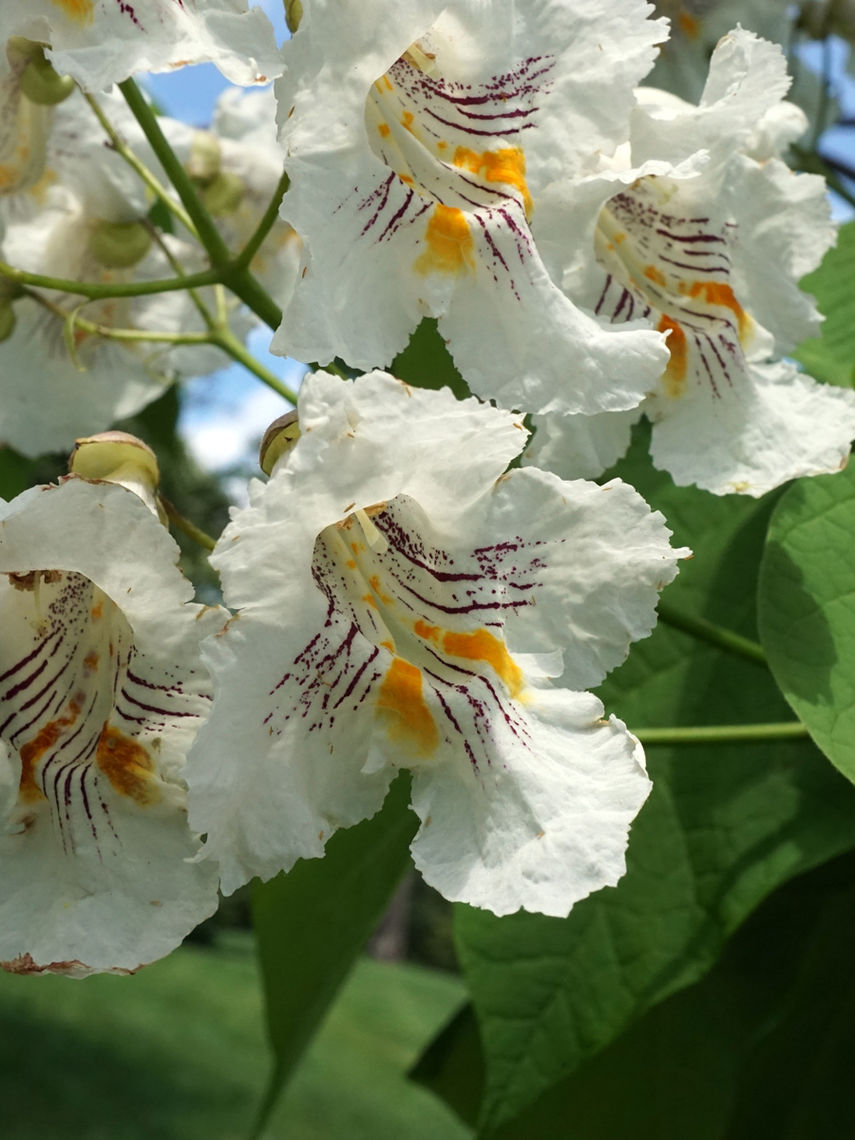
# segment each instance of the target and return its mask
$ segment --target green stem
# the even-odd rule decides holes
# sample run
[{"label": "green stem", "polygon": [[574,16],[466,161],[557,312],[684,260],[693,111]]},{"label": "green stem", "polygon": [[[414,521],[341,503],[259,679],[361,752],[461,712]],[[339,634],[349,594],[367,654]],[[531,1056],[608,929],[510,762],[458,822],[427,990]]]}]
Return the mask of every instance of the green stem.
[{"label": "green stem", "polygon": [[787,722],[754,724],[650,728],[631,729],[644,746],[668,746],[686,744],[743,743],[765,741],[782,741],[808,738],[807,729],[798,721]]},{"label": "green stem", "polygon": [[190,179],[162,132],[156,117],[137,86],[131,78],[118,85],[128,104],[194,224],[213,266],[219,270],[217,281],[225,284],[262,320],[274,330],[281,321],[281,309],[246,268],[234,260],[208,212],[200,200]]},{"label": "green stem", "polygon": [[[147,225],[153,239],[178,277],[187,276],[182,265],[165,240],[157,226],[148,221]],[[214,320],[207,306],[197,291],[191,288],[187,290],[191,300],[208,328],[212,327]]]},{"label": "green stem", "polygon": [[159,500],[171,523],[190,538],[209,551],[213,551],[216,545],[216,541],[179,512],[172,502],[160,495]]},{"label": "green stem", "polygon": [[209,341],[219,347],[236,361],[240,363],[275,392],[293,405],[297,404],[297,394],[287,386],[249,353],[241,342],[233,335],[229,329],[222,327],[212,331]]},{"label": "green stem", "polygon": [[124,142],[92,95],[83,91],[84,97],[110,140],[115,150],[149,188],[194,236],[198,238],[196,228],[187,212],[170,196],[168,191]]},{"label": "green stem", "polygon": [[766,665],[766,656],[760,644],[706,620],[682,613],[667,602],[660,600],[658,611],[660,620],[670,626],[718,648],[739,656],[761,665]]},{"label": "green stem", "polygon": [[177,291],[215,284],[221,281],[222,275],[218,270],[213,269],[179,278],[161,280],[113,283],[82,282],[20,270],[0,260],[0,275],[23,285],[51,289],[88,298],[94,300],[117,297],[131,297]]},{"label": "green stem", "polygon": [[252,260],[275,223],[282,200],[290,185],[290,180],[288,174],[283,172],[272,197],[254,232],[234,260],[235,267],[242,269],[248,268]]},{"label": "green stem", "polygon": [[230,263],[231,255],[208,212],[199,198],[190,178],[162,132],[156,116],[133,79],[130,78],[119,84],[119,88],[157,157],[192,221],[199,238],[207,251],[213,265],[219,267]]},{"label": "green stem", "polygon": [[282,320],[282,311],[280,307],[247,269],[234,269],[229,266],[225,275],[225,283],[268,327],[275,331]]},{"label": "green stem", "polygon": [[29,292],[28,296],[63,322],[70,322],[72,329],[104,338],[127,342],[142,342],[163,343],[175,345],[193,345],[213,343],[209,333],[179,333],[128,328],[116,328],[99,324],[77,315],[82,305],[70,313],[37,292]]}]

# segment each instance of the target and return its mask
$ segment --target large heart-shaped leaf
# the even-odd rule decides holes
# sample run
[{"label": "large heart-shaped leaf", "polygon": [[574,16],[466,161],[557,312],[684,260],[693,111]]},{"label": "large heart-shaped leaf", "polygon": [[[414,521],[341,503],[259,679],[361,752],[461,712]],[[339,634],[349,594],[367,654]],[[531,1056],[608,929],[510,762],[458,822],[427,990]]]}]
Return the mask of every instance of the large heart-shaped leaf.
[{"label": "large heart-shaped leaf", "polygon": [[[521,913],[505,919],[459,907],[456,926],[459,951],[477,1014],[485,1055],[486,1085],[481,1115],[481,1134],[490,1135],[610,1042],[648,1009],[709,970],[727,937],[769,892],[792,876],[855,844],[855,797],[807,740],[716,746],[695,744],[647,751],[655,790],[631,831],[627,874],[616,889],[604,890],[578,905],[566,921]],[[792,716],[766,668],[661,624],[601,690],[608,709],[621,715],[632,727],[791,720]],[[674,488],[667,477],[649,472],[638,448],[623,470],[649,501],[663,509],[679,540],[697,552],[666,596],[671,606],[753,637],[755,578],[771,502],[718,499],[699,491]]]},{"label": "large heart-shaped leaf", "polygon": [[843,473],[796,482],[782,498],[772,517],[759,580],[758,615],[762,641],[777,683],[819,747],[849,779],[855,781],[855,465],[850,465]]}]

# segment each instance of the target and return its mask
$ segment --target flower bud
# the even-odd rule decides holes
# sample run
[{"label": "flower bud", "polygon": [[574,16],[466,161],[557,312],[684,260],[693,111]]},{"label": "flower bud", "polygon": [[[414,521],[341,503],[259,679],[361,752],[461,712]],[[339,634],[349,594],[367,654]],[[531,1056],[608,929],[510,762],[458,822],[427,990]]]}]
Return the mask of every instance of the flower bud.
[{"label": "flower bud", "polygon": [[221,160],[221,149],[219,140],[212,132],[204,130],[199,130],[194,133],[191,144],[190,155],[185,167],[188,175],[195,181],[205,184],[215,177],[219,171]]},{"label": "flower bud", "polygon": [[303,13],[303,6],[301,0],[284,0],[285,17],[288,28],[292,34],[296,32],[299,26]]},{"label": "flower bud", "polygon": [[44,50],[45,44],[40,42],[31,40],[25,37],[15,35],[8,38],[5,48],[7,59],[14,70],[19,71],[23,69],[29,61],[40,57],[44,59]]},{"label": "flower bud", "polygon": [[165,525],[167,519],[158,499],[159,469],[156,457],[150,447],[137,437],[121,431],[107,431],[93,436],[77,439],[69,460],[69,472],[84,479],[117,483],[136,493]]},{"label": "flower bud", "polygon": [[264,434],[260,447],[259,458],[259,463],[265,474],[271,475],[279,459],[293,448],[301,434],[296,410],[292,410],[273,421]]},{"label": "flower bud", "polygon": [[149,250],[152,240],[150,233],[141,222],[117,223],[101,221],[94,226],[90,234],[89,243],[89,251],[102,265],[112,268],[127,268],[137,263]]},{"label": "flower bud", "polygon": [[19,77],[19,89],[30,101],[39,105],[55,105],[66,99],[73,92],[75,85],[74,80],[69,76],[60,76],[47,59],[41,46],[35,44],[36,52],[31,54]]},{"label": "flower bud", "polygon": [[210,213],[216,216],[226,215],[234,212],[239,205],[244,195],[245,187],[242,179],[237,175],[231,172],[221,171],[201,190],[200,196],[201,200]]}]

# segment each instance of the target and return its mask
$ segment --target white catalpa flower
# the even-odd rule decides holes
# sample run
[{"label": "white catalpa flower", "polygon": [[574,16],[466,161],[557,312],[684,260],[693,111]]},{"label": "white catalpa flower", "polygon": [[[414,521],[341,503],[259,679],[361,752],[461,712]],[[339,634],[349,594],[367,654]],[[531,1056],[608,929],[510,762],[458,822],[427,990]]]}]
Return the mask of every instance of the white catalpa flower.
[{"label": "white catalpa flower", "polygon": [[[836,470],[845,462],[855,430],[855,393],[818,384],[784,357],[799,341],[817,334],[819,319],[814,302],[797,287],[802,276],[816,266],[834,237],[822,178],[793,172],[774,154],[792,138],[793,115],[803,124],[799,111],[780,102],[789,84],[780,48],[739,29],[721,41],[713,57],[704,96],[696,108],[662,92],[641,88],[633,126],[631,158],[581,187],[553,187],[554,198],[544,207],[564,222],[564,232],[583,238],[565,243],[563,279],[557,264],[552,268],[571,295],[616,323],[643,318],[668,335],[670,363],[642,408],[654,423],[651,450],[655,465],[670,472],[678,484],[694,484],[718,494],[737,492],[758,496],[792,477]],[[632,416],[611,420],[609,416],[537,419],[538,434],[529,460],[566,476],[598,473],[594,452],[608,465],[626,448]],[[578,251],[595,248],[596,263]],[[563,254],[556,244],[549,252],[558,262]]]},{"label": "white catalpa flower", "polygon": [[670,549],[663,520],[626,484],[569,483],[534,469],[503,472],[526,441],[520,419],[471,399],[458,403],[450,393],[411,389],[383,372],[344,382],[323,372],[308,377],[299,394],[300,439],[276,461],[269,484],[252,484],[250,507],[235,513],[212,558],[237,617],[202,649],[216,683],[213,711],[187,763],[191,824],[208,833],[207,850],[221,862],[224,891],[230,892],[254,874],[269,877],[302,857],[320,856],[331,833],[376,813],[399,767],[413,769],[412,806],[422,822],[411,851],[425,879],[446,896],[505,914],[520,909],[565,916],[575,901],[622,876],[628,828],[649,791],[638,741],[588,692],[654,624],[657,590],[674,577],[681,552]]},{"label": "white catalpa flower", "polygon": [[246,0],[129,0],[4,0],[0,8],[0,43],[15,35],[49,45],[49,56],[58,72],[72,76],[88,91],[99,91],[138,72],[170,70],[184,65],[212,61],[227,78],[237,84],[265,83],[280,74],[282,65],[270,22],[260,8],[247,8]]},{"label": "white catalpa flower", "polygon": [[[14,332],[0,343],[0,370],[3,376],[3,398],[0,404],[0,441],[29,456],[67,449],[78,435],[106,428],[119,418],[132,414],[164,393],[169,383],[143,345],[125,344],[86,332],[78,325],[73,331],[74,357],[69,347],[64,315],[77,308],[82,298],[44,291],[43,295],[59,312],[51,311],[29,296],[14,301]],[[136,267],[114,268],[102,264],[91,251],[93,222],[69,195],[61,204],[38,213],[31,222],[8,226],[3,256],[22,269],[92,282],[119,283],[136,279]],[[115,298],[89,303],[80,313],[87,320],[109,328],[138,328],[141,303],[135,298]],[[167,263],[154,252],[150,258],[163,261],[159,276],[170,275]]]},{"label": "white catalpa flower", "polygon": [[633,88],[649,68],[665,26],[646,19],[649,8],[641,2],[533,0],[487,5],[470,1],[451,6],[439,0],[315,0],[306,7],[294,39],[284,47],[288,69],[277,85],[281,135],[291,182],[281,213],[306,243],[304,273],[274,341],[274,351],[324,363],[338,354],[360,369],[389,364],[423,317],[435,317],[458,367],[474,390],[511,408],[586,413],[636,407],[661,368],[663,344],[647,330],[609,330],[573,304],[549,277],[538,249],[538,201],[541,190],[557,177],[577,178],[626,138]]},{"label": "white catalpa flower", "polygon": [[[165,391],[176,375],[201,375],[223,365],[224,355],[210,345],[175,346],[154,341],[110,339],[109,330],[179,334],[203,332],[203,320],[185,292],[147,296],[108,298],[84,303],[81,297],[52,290],[39,290],[40,301],[29,295],[13,300],[14,330],[0,342],[0,370],[3,376],[3,398],[0,402],[0,440],[30,457],[52,450],[67,450],[79,435],[101,430],[152,402]],[[140,196],[124,197],[113,183],[109,151],[96,145],[73,170],[69,152],[73,136],[63,133],[69,119],[59,115],[53,151],[57,167],[68,177],[49,191],[46,206],[27,220],[9,224],[2,244],[2,258],[20,269],[70,280],[111,285],[171,277],[175,274],[163,251],[154,244],[141,220],[146,207]],[[201,267],[196,250],[167,235],[164,240],[188,271]],[[235,335],[244,336],[254,321],[237,309],[230,318]],[[104,335],[86,328],[84,321],[109,331]],[[69,326],[65,318],[77,314]]]},{"label": "white catalpa flower", "polygon": [[216,872],[212,865],[191,861],[199,844],[188,828],[182,772],[185,754],[210,703],[210,686],[197,654],[200,638],[222,622],[222,615],[189,602],[193,591],[176,566],[178,547],[139,497],[123,486],[71,476],[56,486],[39,486],[0,506],[0,918],[0,962],[13,972],[57,972],[79,975],[101,971],[128,972],[171,951],[216,905]]}]

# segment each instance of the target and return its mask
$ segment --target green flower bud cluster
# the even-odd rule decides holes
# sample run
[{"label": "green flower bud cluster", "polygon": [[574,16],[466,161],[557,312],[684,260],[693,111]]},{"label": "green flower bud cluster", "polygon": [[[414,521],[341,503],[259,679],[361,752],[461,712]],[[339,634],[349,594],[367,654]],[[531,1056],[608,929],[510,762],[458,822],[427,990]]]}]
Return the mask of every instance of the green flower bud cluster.
[{"label": "green flower bud cluster", "polygon": [[89,251],[100,264],[110,268],[127,268],[134,265],[143,258],[150,248],[152,241],[150,233],[142,222],[117,223],[101,221],[93,226],[89,238]]},{"label": "green flower bud cluster", "polygon": [[221,169],[221,150],[219,140],[210,131],[198,131],[194,138],[189,159],[186,164],[187,172],[195,184],[201,200],[208,212],[215,216],[225,216],[234,212],[241,203],[245,190],[243,180],[236,174]]},{"label": "green flower bud cluster", "polygon": [[74,90],[75,84],[71,76],[60,76],[46,57],[43,45],[22,37],[14,36],[8,41],[6,49],[10,63],[15,67],[20,69],[18,82],[21,93],[34,103],[47,106],[58,104],[67,98]]}]

